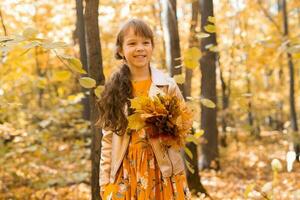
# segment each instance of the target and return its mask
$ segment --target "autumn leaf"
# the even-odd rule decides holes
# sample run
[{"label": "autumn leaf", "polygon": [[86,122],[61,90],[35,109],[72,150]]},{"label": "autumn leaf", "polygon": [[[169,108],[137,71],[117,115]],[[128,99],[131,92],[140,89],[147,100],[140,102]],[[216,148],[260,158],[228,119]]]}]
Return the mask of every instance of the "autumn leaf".
[{"label": "autumn leaf", "polygon": [[204,134],[204,130],[200,129],[202,130],[198,130],[194,135],[195,138],[197,139]]},{"label": "autumn leaf", "polygon": [[99,98],[101,97],[101,93],[103,92],[104,88],[104,86],[102,85],[100,85],[96,87],[94,91],[95,95]]},{"label": "autumn leaf", "polygon": [[87,74],[87,73],[82,67],[82,65],[79,59],[71,57],[72,58],[69,58],[67,59],[69,66],[73,71],[83,74]]},{"label": "autumn leaf", "polygon": [[38,33],[38,31],[34,28],[28,27],[30,28],[27,28],[24,30],[22,35],[26,38],[29,39],[34,39]]},{"label": "autumn leaf", "polygon": [[70,79],[71,75],[71,74],[70,72],[65,70],[60,70],[62,71],[54,71],[52,78],[54,81],[65,81],[69,79]]},{"label": "autumn leaf", "polygon": [[186,142],[192,142],[196,145],[198,145],[198,141],[194,136],[194,135],[189,134],[186,138]]},{"label": "autumn leaf", "polygon": [[195,173],[195,171],[192,164],[190,164],[190,162],[185,159],[186,166],[189,171],[193,174]]},{"label": "autumn leaf", "polygon": [[131,104],[131,108],[133,108],[137,110],[141,110],[144,106],[144,105],[148,105],[151,100],[149,97],[145,96],[140,96],[136,97],[130,100]]},{"label": "autumn leaf", "polygon": [[211,16],[209,16],[207,20],[212,23],[214,24],[215,22],[215,17]]},{"label": "autumn leaf", "polygon": [[203,105],[209,108],[215,108],[216,106],[214,102],[210,100],[205,98],[201,98],[200,101]]},{"label": "autumn leaf", "polygon": [[68,46],[65,42],[45,42],[41,45],[46,49],[51,49],[66,48]]},{"label": "autumn leaf", "polygon": [[300,59],[300,53],[295,53],[294,55],[293,53],[293,58],[296,59]]},{"label": "autumn leaf", "polygon": [[135,130],[139,130],[145,126],[145,122],[144,121],[139,113],[135,113],[129,116],[128,117],[128,128],[131,129]]},{"label": "autumn leaf", "polygon": [[93,79],[89,77],[83,77],[79,79],[79,82],[82,87],[87,88],[92,88],[96,86],[96,81]]},{"label": "autumn leaf", "polygon": [[201,52],[198,47],[194,47],[187,49],[184,53],[184,66],[187,68],[193,69],[198,67],[199,65],[199,60],[201,56]]},{"label": "autumn leaf", "polygon": [[202,32],[199,33],[195,36],[199,38],[200,38],[200,39],[209,37],[210,35],[210,34]]},{"label": "autumn leaf", "polygon": [[207,31],[209,33],[215,33],[216,32],[216,28],[215,25],[208,24],[210,25],[206,25],[204,28],[206,32]]},{"label": "autumn leaf", "polygon": [[190,159],[193,159],[193,155],[190,149],[186,147],[184,149],[185,153],[189,156]]}]

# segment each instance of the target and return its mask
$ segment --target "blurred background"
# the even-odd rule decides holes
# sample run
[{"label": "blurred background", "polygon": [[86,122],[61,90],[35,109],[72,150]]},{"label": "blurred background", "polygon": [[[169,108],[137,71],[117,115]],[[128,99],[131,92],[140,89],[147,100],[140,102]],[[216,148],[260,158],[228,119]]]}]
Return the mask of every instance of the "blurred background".
[{"label": "blurred background", "polygon": [[100,149],[101,131],[93,126],[97,112],[95,105],[103,89],[103,85],[113,72],[119,69],[120,62],[114,59],[114,48],[116,35],[123,24],[131,18],[143,19],[151,26],[155,37],[155,48],[151,64],[163,70],[175,79],[188,103],[195,111],[193,130],[193,136],[188,138],[184,149],[189,185],[196,199],[300,199],[300,166],[299,162],[300,144],[299,120],[300,112],[300,1],[296,0],[150,0],[139,1],[135,0],[51,0],[1,0],[0,6],[0,199],[99,199],[98,170]]}]

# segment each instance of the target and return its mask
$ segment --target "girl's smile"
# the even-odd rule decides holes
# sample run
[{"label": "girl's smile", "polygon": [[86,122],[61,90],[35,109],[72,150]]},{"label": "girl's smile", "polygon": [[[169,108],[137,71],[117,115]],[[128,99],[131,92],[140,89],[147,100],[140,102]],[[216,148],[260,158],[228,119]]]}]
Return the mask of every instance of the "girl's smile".
[{"label": "girl's smile", "polygon": [[124,56],[130,68],[139,68],[148,67],[149,64],[151,59],[153,48],[150,38],[146,38],[142,36],[137,35],[131,28],[124,36],[124,42],[120,54]]}]

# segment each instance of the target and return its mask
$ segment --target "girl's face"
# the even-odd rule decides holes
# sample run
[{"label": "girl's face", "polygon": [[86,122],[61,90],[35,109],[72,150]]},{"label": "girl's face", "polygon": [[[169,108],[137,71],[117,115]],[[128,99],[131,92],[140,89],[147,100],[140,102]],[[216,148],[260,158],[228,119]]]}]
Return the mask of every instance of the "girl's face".
[{"label": "girl's face", "polygon": [[122,48],[120,54],[126,58],[127,63],[129,67],[138,68],[148,67],[149,64],[151,59],[153,48],[151,41],[151,39],[136,35],[135,32],[131,29],[130,28],[124,36]]}]

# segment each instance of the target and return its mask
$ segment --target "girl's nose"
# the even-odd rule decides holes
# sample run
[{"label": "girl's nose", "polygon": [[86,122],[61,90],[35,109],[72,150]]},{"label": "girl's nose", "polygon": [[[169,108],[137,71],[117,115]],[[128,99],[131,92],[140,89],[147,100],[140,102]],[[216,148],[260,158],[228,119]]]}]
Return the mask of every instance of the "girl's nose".
[{"label": "girl's nose", "polygon": [[136,50],[139,51],[143,51],[144,49],[144,45],[142,44],[138,44]]}]

